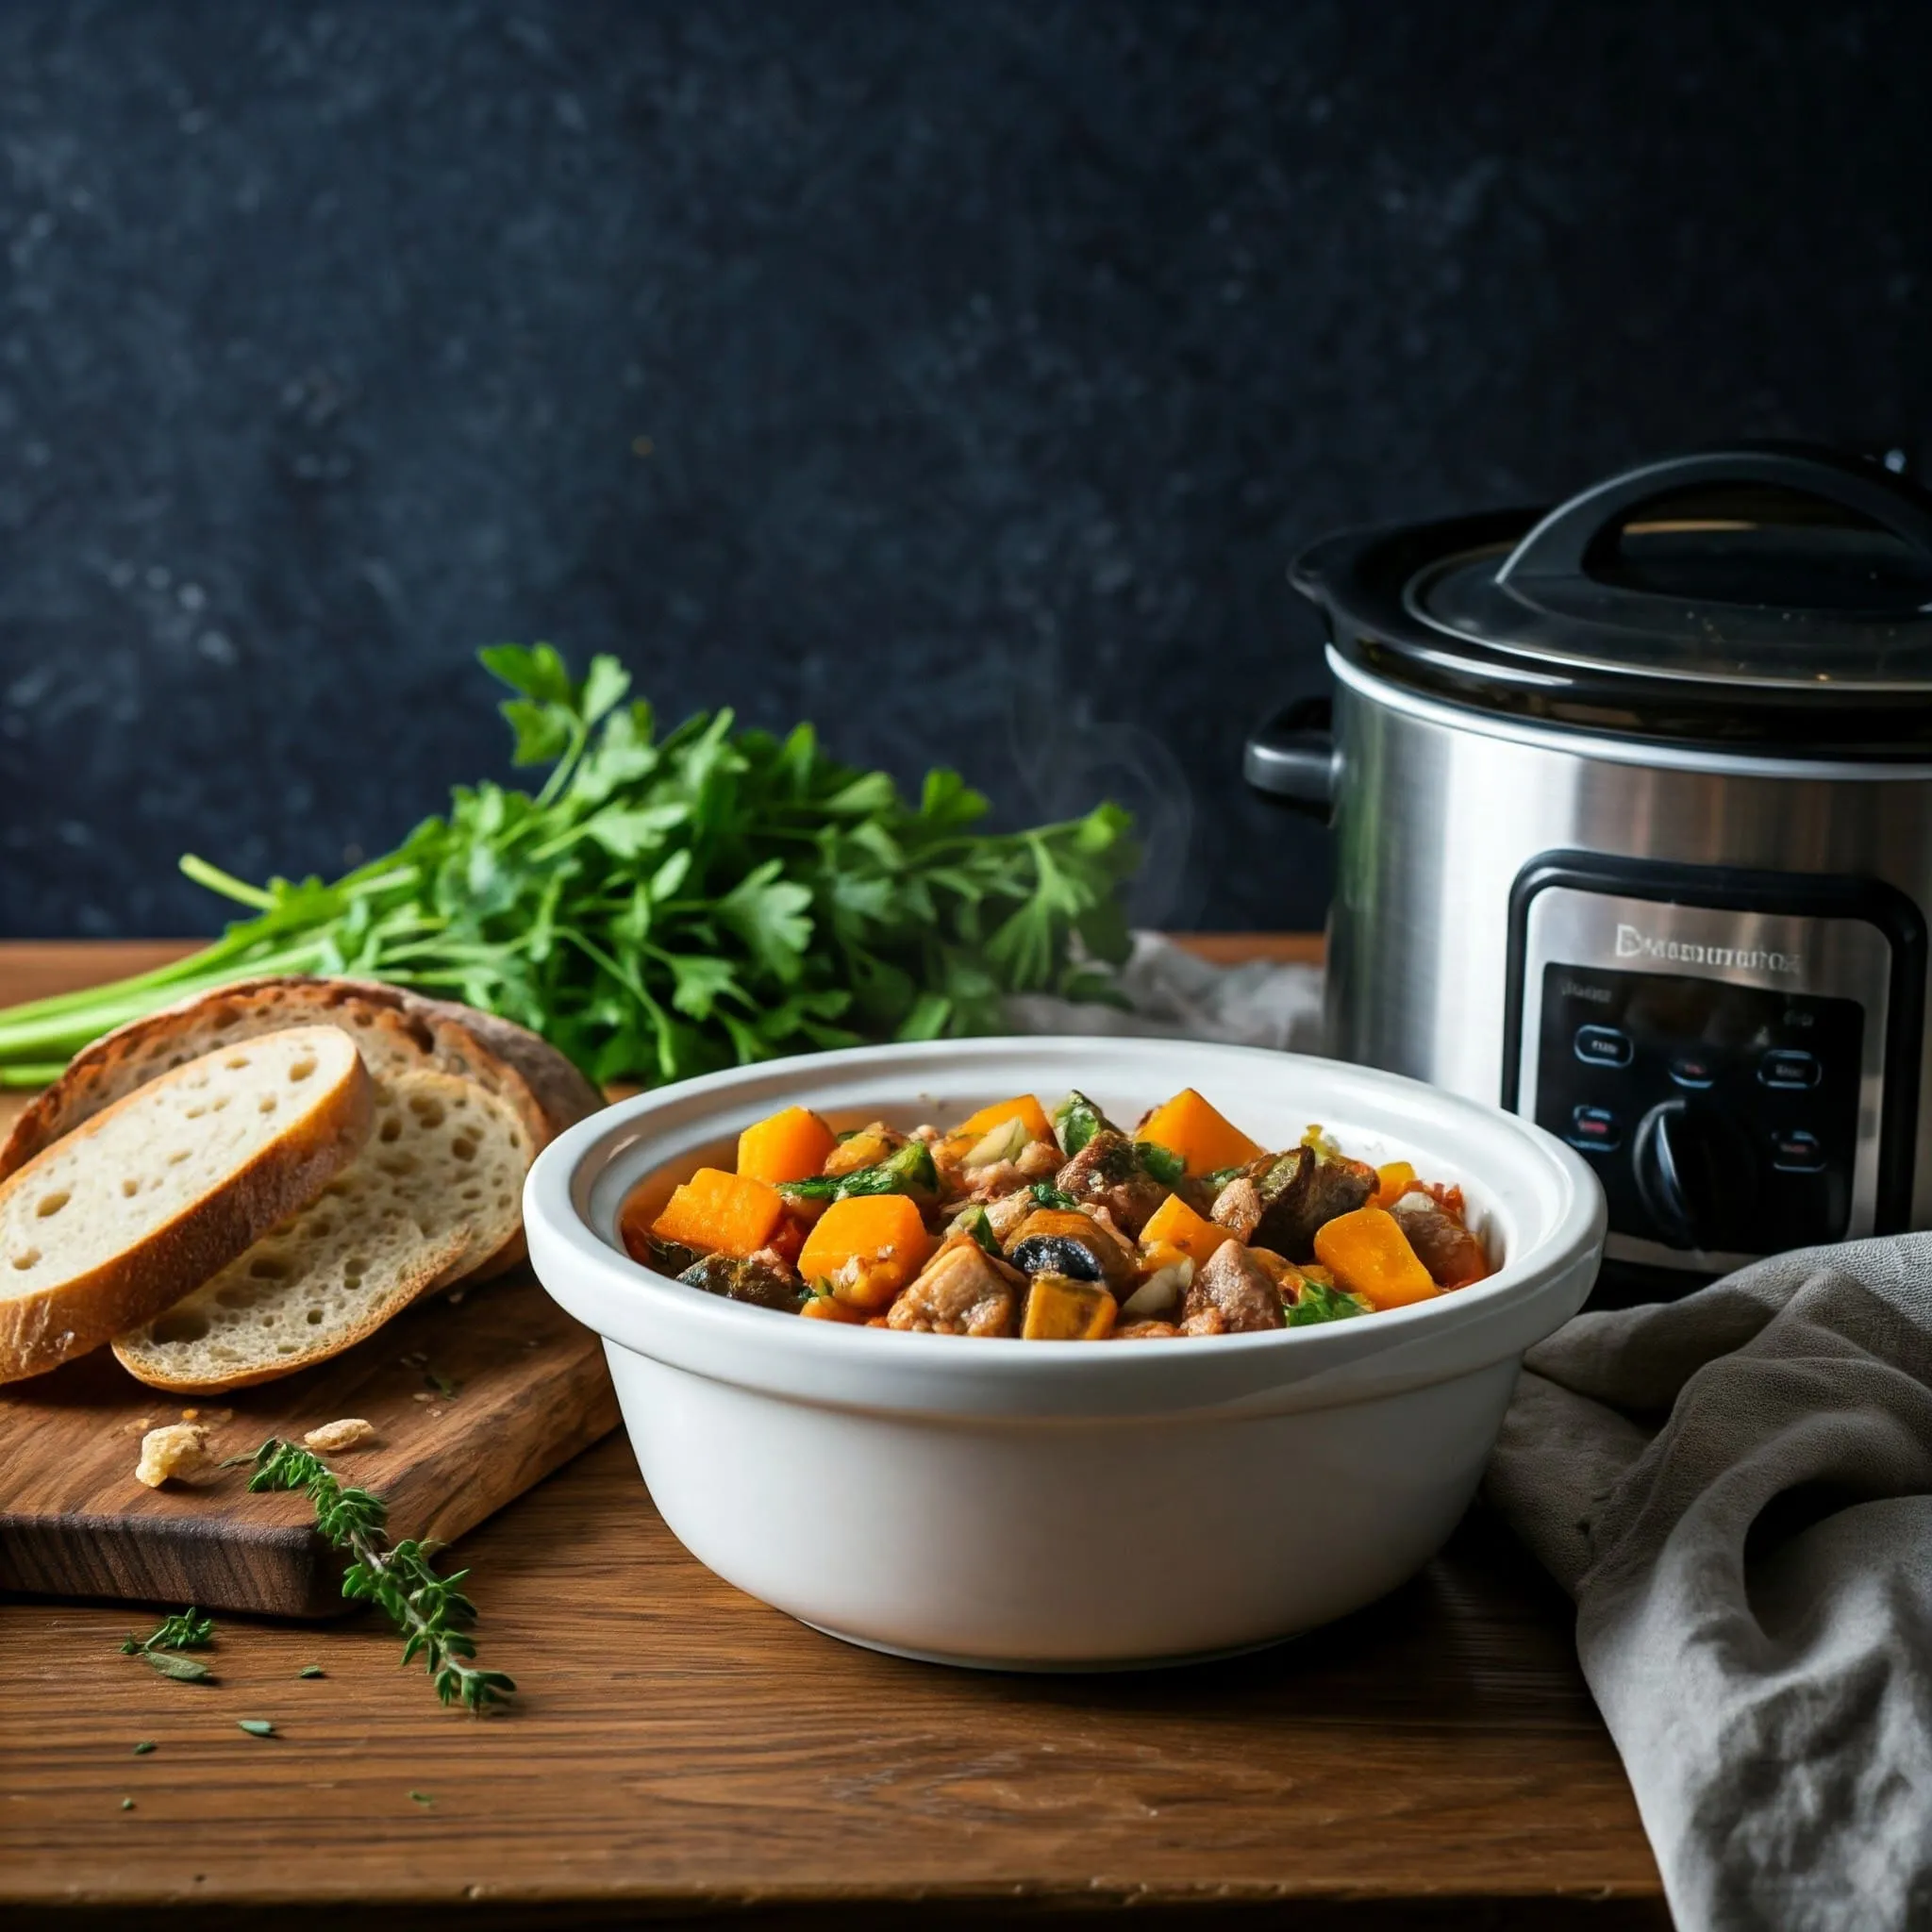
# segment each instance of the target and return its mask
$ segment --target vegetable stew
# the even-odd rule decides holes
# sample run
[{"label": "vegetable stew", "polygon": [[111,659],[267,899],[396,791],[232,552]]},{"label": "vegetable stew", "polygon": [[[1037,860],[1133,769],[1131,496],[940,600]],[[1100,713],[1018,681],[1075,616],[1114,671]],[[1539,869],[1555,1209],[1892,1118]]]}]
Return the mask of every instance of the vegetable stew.
[{"label": "vegetable stew", "polygon": [[946,1130],[927,1124],[906,1133],[878,1121],[840,1135],[812,1112],[795,1107],[744,1130],[734,1171],[702,1167],[665,1199],[647,1182],[625,1205],[619,1231],[632,1257],[688,1285],[755,1306],[812,1319],[922,1332],[1049,1341],[1150,1340],[1257,1331],[1351,1318],[1437,1297],[1482,1279],[1492,1266],[1457,1187],[1424,1180],[1407,1161],[1376,1167],[1350,1156],[1317,1125],[1289,1149],[1268,1151],[1191,1088],[1149,1111],[1129,1133],[1076,1091],[1050,1114],[1032,1094],[988,1106]]}]

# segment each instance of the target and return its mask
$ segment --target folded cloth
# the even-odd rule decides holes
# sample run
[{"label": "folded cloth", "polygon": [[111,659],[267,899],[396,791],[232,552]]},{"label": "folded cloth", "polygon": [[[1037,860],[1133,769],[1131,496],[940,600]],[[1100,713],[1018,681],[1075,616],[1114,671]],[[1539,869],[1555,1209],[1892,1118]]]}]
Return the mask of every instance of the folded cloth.
[{"label": "folded cloth", "polygon": [[1626,1766],[1680,1932],[1777,1928],[1842,1932],[1932,1926],[1932,1236],[1918,1234],[1794,1252],[1757,1263],[1672,1304],[1582,1314],[1530,1353],[1486,1483],[1489,1496],[1576,1601],[1580,1661]]},{"label": "folded cloth", "polygon": [[1118,976],[1117,987],[1127,1008],[1071,1002],[1047,995],[1017,995],[1007,1002],[1008,1017],[1016,1032],[1166,1037],[1253,1044],[1302,1052],[1320,1052],[1322,977],[1319,966],[1258,960],[1225,968],[1199,958],[1160,935],[1137,932],[1132,956]]}]

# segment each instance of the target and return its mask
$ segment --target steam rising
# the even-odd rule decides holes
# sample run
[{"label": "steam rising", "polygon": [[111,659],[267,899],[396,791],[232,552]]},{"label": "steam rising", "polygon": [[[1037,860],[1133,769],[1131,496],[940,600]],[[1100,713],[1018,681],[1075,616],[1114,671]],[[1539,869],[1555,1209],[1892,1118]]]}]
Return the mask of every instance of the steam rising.
[{"label": "steam rising", "polygon": [[1109,798],[1132,812],[1144,858],[1128,898],[1128,917],[1135,926],[1190,928],[1206,902],[1207,881],[1192,860],[1194,808],[1191,788],[1181,763],[1161,738],[1135,724],[1091,720],[1086,701],[1068,694],[1063,676],[1037,682],[1008,699],[1008,748],[1033,816],[1046,821],[1073,817]]}]

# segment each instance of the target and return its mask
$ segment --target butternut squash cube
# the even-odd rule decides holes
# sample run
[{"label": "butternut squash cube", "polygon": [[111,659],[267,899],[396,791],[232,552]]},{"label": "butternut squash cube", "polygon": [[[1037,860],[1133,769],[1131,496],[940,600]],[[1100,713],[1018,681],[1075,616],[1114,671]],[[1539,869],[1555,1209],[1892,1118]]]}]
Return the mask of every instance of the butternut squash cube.
[{"label": "butternut squash cube", "polygon": [[1317,1259],[1330,1272],[1335,1286],[1360,1297],[1379,1311],[1430,1299],[1441,1292],[1412,1247],[1396,1218],[1385,1208],[1370,1204],[1326,1222],[1313,1237]]},{"label": "butternut squash cube", "polygon": [[739,1138],[737,1162],[738,1174],[774,1185],[816,1175],[838,1143],[836,1135],[815,1112],[796,1105],[743,1129]]},{"label": "butternut squash cube", "polygon": [[1041,1274],[1030,1278],[1021,1333],[1022,1339],[1041,1341],[1095,1341],[1105,1339],[1113,1332],[1118,1306],[1114,1296],[1102,1285],[1052,1274]]},{"label": "butternut squash cube", "polygon": [[1265,1150],[1239,1129],[1191,1088],[1184,1090],[1145,1117],[1134,1138],[1157,1143],[1181,1158],[1188,1172],[1197,1175],[1245,1164],[1259,1158]]},{"label": "butternut squash cube", "polygon": [[650,1229],[658,1240],[732,1257],[748,1255],[770,1242],[784,1214],[784,1201],[776,1190],[762,1181],[703,1167],[675,1191]]},{"label": "butternut squash cube", "polygon": [[1410,1162],[1398,1161],[1382,1165],[1376,1169],[1377,1186],[1375,1205],[1390,1208],[1417,1180],[1416,1171]]},{"label": "butternut squash cube", "polygon": [[1016,1121],[1022,1124],[1026,1141],[1053,1141],[1054,1135],[1049,1118],[1037,1097],[1027,1093],[980,1108],[951,1130],[936,1151],[941,1158],[955,1164],[996,1128]]},{"label": "butternut squash cube", "polygon": [[935,1246],[915,1202],[901,1193],[853,1197],[833,1203],[814,1224],[798,1257],[798,1273],[808,1285],[824,1281],[835,1298],[867,1311],[884,1308],[898,1291],[918,1274]]},{"label": "butternut squash cube", "polygon": [[1229,1229],[1199,1214],[1176,1194],[1170,1194],[1141,1228],[1141,1240],[1144,1248],[1164,1242],[1182,1251],[1198,1265],[1205,1264],[1222,1243],[1231,1238]]}]

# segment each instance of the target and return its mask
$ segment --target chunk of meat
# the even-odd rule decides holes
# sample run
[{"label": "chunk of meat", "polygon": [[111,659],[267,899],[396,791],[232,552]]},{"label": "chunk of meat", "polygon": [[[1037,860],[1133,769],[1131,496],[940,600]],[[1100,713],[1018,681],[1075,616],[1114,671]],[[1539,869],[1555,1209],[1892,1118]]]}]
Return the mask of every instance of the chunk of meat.
[{"label": "chunk of meat", "polygon": [[1108,1130],[1096,1133],[1059,1172],[1057,1185],[1077,1201],[1105,1207],[1128,1238],[1137,1240],[1142,1225],[1172,1191],[1143,1169],[1131,1141],[1118,1132]]},{"label": "chunk of meat", "polygon": [[1285,1326],[1285,1318],[1280,1293],[1271,1274],[1238,1240],[1224,1241],[1195,1274],[1183,1304],[1184,1323],[1211,1309],[1222,1321],[1227,1333],[1253,1332]]},{"label": "chunk of meat", "polygon": [[1210,1306],[1184,1318],[1175,1332],[1183,1337],[1221,1335],[1227,1332],[1227,1325],[1219,1309]]},{"label": "chunk of meat", "polygon": [[1045,1141],[1032,1141],[1024,1147],[1013,1163],[1028,1180],[1043,1179],[1053,1175],[1062,1162],[1062,1157],[1056,1143]]},{"label": "chunk of meat", "polygon": [[1131,1341],[1172,1338],[1177,1336],[1180,1331],[1174,1324],[1163,1320],[1150,1319],[1128,1323],[1115,1327],[1112,1339]]},{"label": "chunk of meat", "polygon": [[1030,1191],[1022,1189],[986,1204],[986,1213],[995,1238],[1004,1246],[1009,1237],[1035,1210],[1037,1205]]},{"label": "chunk of meat", "polygon": [[888,1327],[907,1331],[972,1336],[1013,1336],[1025,1281],[1018,1271],[988,1255],[969,1235],[953,1236],[896,1298],[885,1317]]},{"label": "chunk of meat", "polygon": [[961,1175],[961,1179],[972,1183],[966,1198],[977,1203],[988,1204],[1024,1191],[1030,1186],[1029,1177],[1017,1161],[1002,1160]]},{"label": "chunk of meat", "polygon": [[1374,1198],[1379,1182],[1374,1166],[1345,1158],[1321,1158],[1306,1145],[1277,1158],[1257,1182],[1264,1211],[1248,1239],[1300,1264],[1314,1258],[1314,1234],[1329,1221],[1356,1210]]},{"label": "chunk of meat", "polygon": [[1438,1287],[1447,1289],[1467,1286],[1485,1277],[1490,1271],[1486,1251],[1476,1237],[1426,1192],[1417,1189],[1400,1195],[1391,1209],[1417,1257]]},{"label": "chunk of meat", "polygon": [[1255,1180],[1243,1174],[1226,1184],[1215,1199],[1209,1218],[1243,1241],[1249,1239],[1263,1216],[1263,1203]]}]

